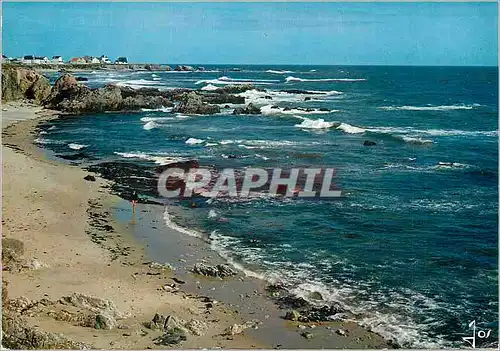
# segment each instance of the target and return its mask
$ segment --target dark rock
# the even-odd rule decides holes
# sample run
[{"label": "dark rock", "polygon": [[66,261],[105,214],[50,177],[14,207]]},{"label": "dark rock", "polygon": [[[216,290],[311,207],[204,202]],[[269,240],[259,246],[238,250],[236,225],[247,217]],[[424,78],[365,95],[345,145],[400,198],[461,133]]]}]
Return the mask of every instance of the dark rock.
[{"label": "dark rock", "polygon": [[46,107],[72,113],[104,112],[107,111],[129,111],[138,110],[142,108],[157,108],[169,106],[174,106],[169,97],[161,94],[158,89],[151,89],[147,88],[134,90],[128,87],[120,87],[112,85],[108,85],[102,88],[95,89],[91,89],[84,85],[79,83],[75,77],[69,74],[63,74],[56,82],[49,97],[46,101]]},{"label": "dark rock", "polygon": [[310,305],[308,301],[301,297],[294,296],[292,295],[282,297],[278,298],[277,303],[279,307],[283,309],[285,308],[289,308],[296,309],[306,307]]},{"label": "dark rock", "polygon": [[197,94],[200,94],[202,98],[202,101],[205,102],[213,104],[224,104],[228,103],[237,104],[244,104],[245,102],[245,98],[243,97],[225,93],[212,93],[200,92]]},{"label": "dark rock", "polygon": [[239,107],[234,110],[233,113],[234,115],[243,114],[261,114],[261,112],[260,108],[259,108],[252,103],[250,103],[244,108]]},{"label": "dark rock", "polygon": [[236,94],[244,92],[249,90],[253,90],[257,88],[252,84],[231,84],[223,87],[219,88],[213,92],[225,94]]},{"label": "dark rock", "polygon": [[305,96],[304,101],[310,101],[311,99],[311,97],[306,97]]},{"label": "dark rock", "polygon": [[293,310],[286,313],[285,318],[286,320],[295,321],[299,321],[301,316],[300,313],[294,310]]},{"label": "dark rock", "polygon": [[76,77],[76,80],[79,81],[88,81],[88,78],[84,77]]},{"label": "dark rock", "polygon": [[301,335],[302,336],[307,339],[308,339],[308,340],[313,338],[314,336],[315,335],[309,332],[305,331],[306,332],[302,332]]},{"label": "dark rock", "polygon": [[155,344],[158,345],[169,346],[173,345],[177,345],[184,341],[188,340],[187,339],[186,331],[184,329],[177,327],[172,327],[174,328],[169,328],[166,333],[159,337],[155,339],[154,340]]},{"label": "dark rock", "polygon": [[185,94],[181,99],[181,101],[178,105],[174,107],[174,112],[177,112],[189,114],[214,114],[220,112],[220,107],[215,105],[211,105],[203,102],[202,97],[194,92],[190,92]]},{"label": "dark rock", "polygon": [[267,95],[263,97],[268,100],[272,100],[273,99],[272,96]]},{"label": "dark rock", "polygon": [[182,65],[178,65],[175,69],[175,71],[195,71],[195,70],[192,66]]},{"label": "dark rock", "polygon": [[375,146],[376,144],[377,143],[372,141],[366,140],[365,140],[363,144],[365,146]]},{"label": "dark rock", "polygon": [[92,181],[92,182],[96,181],[96,178],[95,177],[91,175],[88,175],[83,178],[83,179],[88,181]]},{"label": "dark rock", "polygon": [[219,264],[215,266],[209,266],[203,263],[196,263],[192,271],[197,274],[206,276],[222,278],[233,276],[237,274],[232,268],[227,265],[223,264]]}]

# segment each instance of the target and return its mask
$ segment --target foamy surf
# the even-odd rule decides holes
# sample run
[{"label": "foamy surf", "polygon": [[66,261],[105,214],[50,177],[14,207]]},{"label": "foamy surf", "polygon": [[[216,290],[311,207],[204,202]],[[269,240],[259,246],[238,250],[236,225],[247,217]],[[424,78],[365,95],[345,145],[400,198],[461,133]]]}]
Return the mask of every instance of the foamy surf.
[{"label": "foamy surf", "polygon": [[205,141],[202,139],[192,138],[188,138],[185,142],[185,144],[190,145],[194,145],[203,143]]},{"label": "foamy surf", "polygon": [[143,127],[144,130],[149,130],[159,127],[159,123],[158,125],[155,121],[148,121]]},{"label": "foamy surf", "polygon": [[80,144],[74,143],[69,143],[68,146],[69,148],[74,150],[78,150],[88,147],[89,145]]},{"label": "foamy surf", "polygon": [[264,72],[268,73],[277,74],[289,74],[294,73],[293,71],[285,70],[267,70]]},{"label": "foamy surf", "polygon": [[401,106],[384,106],[378,108],[380,109],[390,111],[439,111],[462,110],[471,110],[476,107],[480,107],[480,104],[468,104],[470,105],[462,104],[456,104],[454,105],[444,105],[434,106],[430,105],[424,106],[413,106],[409,105]]},{"label": "foamy surf", "polygon": [[114,154],[124,158],[132,158],[141,159],[154,162],[155,163],[161,165],[166,165],[177,162],[179,162],[185,160],[179,157],[175,157],[155,155],[151,155],[146,153],[140,152],[114,152]]},{"label": "foamy surf", "polygon": [[328,129],[333,127],[339,124],[340,123],[334,122],[329,122],[322,119],[312,120],[314,119],[305,118],[298,116],[297,117],[297,118],[301,118],[304,120],[299,124],[294,125],[299,128],[306,129]]},{"label": "foamy surf", "polygon": [[340,111],[338,110],[332,110],[314,109],[292,108],[285,108],[274,105],[266,105],[261,107],[261,113],[265,115],[277,115],[282,114],[286,115],[309,114],[327,114]]},{"label": "foamy surf", "polygon": [[298,93],[283,91],[272,91],[274,90],[261,91],[253,89],[254,90],[248,90],[236,95],[244,97],[247,103],[253,103],[257,105],[267,105],[270,101],[275,102],[309,102],[316,101],[311,97],[325,97],[335,95],[341,95],[342,92],[333,90],[329,91],[305,91]]},{"label": "foamy surf", "polygon": [[285,80],[286,83],[295,82],[349,82],[366,81],[366,79],[362,78],[325,78],[309,79],[290,76],[288,76]]},{"label": "foamy surf", "polygon": [[168,210],[168,208],[166,205],[163,217],[166,226],[174,230],[183,234],[202,239],[203,237],[202,233],[199,232],[195,230],[190,229],[177,225],[173,220]]},{"label": "foamy surf", "polygon": [[274,83],[278,83],[281,81],[277,80],[255,79],[235,79],[224,76],[216,79],[202,80],[200,80],[195,83],[196,85],[205,84],[214,84],[225,85],[232,84],[230,85],[239,84],[246,84],[265,85],[269,85]]},{"label": "foamy surf", "polygon": [[148,112],[167,112],[167,113],[172,111],[173,109],[173,107],[166,107],[162,106],[162,107],[154,109],[142,108],[141,111]]},{"label": "foamy surf", "polygon": [[366,131],[366,129],[358,127],[346,123],[342,123],[336,128],[346,133],[351,134],[356,134],[365,133]]}]

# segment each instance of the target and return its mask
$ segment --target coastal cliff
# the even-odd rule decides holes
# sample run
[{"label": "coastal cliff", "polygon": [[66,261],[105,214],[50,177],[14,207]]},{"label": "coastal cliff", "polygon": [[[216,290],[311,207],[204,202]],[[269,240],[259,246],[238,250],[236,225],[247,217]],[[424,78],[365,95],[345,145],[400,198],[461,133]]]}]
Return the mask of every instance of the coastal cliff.
[{"label": "coastal cliff", "polygon": [[23,99],[33,99],[37,104],[41,104],[51,93],[51,86],[48,79],[41,74],[31,69],[6,67],[2,67],[2,100],[6,102]]}]

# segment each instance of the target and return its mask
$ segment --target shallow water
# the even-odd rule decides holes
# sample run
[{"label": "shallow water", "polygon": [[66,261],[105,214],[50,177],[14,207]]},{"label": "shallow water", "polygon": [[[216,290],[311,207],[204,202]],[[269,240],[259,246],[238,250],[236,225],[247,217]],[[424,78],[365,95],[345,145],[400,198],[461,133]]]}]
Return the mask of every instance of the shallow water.
[{"label": "shallow water", "polygon": [[[251,82],[268,92],[249,91],[244,96],[262,108],[263,114],[254,116],[232,116],[232,108],[224,108],[222,114],[211,116],[186,116],[162,110],[130,114],[105,114],[59,120],[43,127],[38,143],[60,155],[78,152],[105,161],[121,160],[149,167],[179,159],[197,158],[202,165],[238,168],[248,167],[334,167],[337,171],[335,181],[346,196],[340,201],[285,200],[266,198],[250,201],[216,201],[210,204],[200,202],[197,209],[172,208],[168,220],[209,236],[213,248],[248,271],[263,278],[284,280],[297,293],[306,296],[312,291],[320,291],[324,298],[342,302],[358,315],[358,321],[410,347],[463,346],[462,336],[470,335],[466,325],[474,319],[481,326],[497,329],[498,271],[497,209],[498,205],[498,70],[494,68],[399,67],[313,67],[299,66],[277,67],[241,67],[238,73],[220,65],[207,72],[182,73],[168,72],[108,72],[82,73],[93,87],[114,83],[136,87],[144,86],[164,89],[181,87],[209,89],[231,83]],[[306,89],[309,93],[286,93],[281,90]],[[377,142],[375,147],[362,146],[365,139]],[[306,112],[297,108],[313,109]]]}]

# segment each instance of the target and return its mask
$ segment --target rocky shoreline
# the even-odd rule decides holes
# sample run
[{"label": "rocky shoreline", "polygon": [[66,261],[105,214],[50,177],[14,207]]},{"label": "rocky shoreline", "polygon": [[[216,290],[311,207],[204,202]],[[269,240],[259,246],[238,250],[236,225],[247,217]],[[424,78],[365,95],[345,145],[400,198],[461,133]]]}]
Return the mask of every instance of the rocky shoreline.
[{"label": "rocky shoreline", "polygon": [[[89,270],[79,284],[85,291],[69,291],[63,278],[57,283],[65,285],[45,293],[41,285],[59,279],[52,275],[61,273],[51,269],[54,265],[26,260],[25,237],[16,235],[16,228],[7,221],[20,222],[27,216],[17,212],[22,206],[17,207],[13,217],[6,211],[3,244],[3,267],[8,269],[4,278],[17,286],[13,297],[5,282],[3,292],[4,346],[11,348],[157,348],[180,345],[184,347],[254,347],[353,348],[390,348],[398,346],[349,321],[349,312],[339,306],[323,305],[321,296],[316,296],[317,304],[291,295],[283,285],[268,286],[262,280],[246,277],[231,268],[203,242],[195,242],[176,232],[168,236],[172,241],[166,247],[178,247],[169,256],[164,253],[155,261],[149,258],[155,255],[137,243],[137,236],[149,231],[152,238],[162,237],[169,230],[163,223],[161,207],[144,204],[137,210],[145,216],[137,219],[138,224],[115,220],[116,211],[130,211],[111,204],[119,200],[110,191],[126,199],[128,191],[116,191],[113,173],[123,173],[113,165],[100,165],[97,175],[56,163],[48,163],[32,143],[40,120],[20,123],[4,130],[4,142],[18,163],[18,152],[35,168],[51,167],[55,178],[66,172],[71,173],[71,187],[77,184],[81,209],[77,223],[80,238],[106,258],[98,257],[104,267],[115,267],[111,275],[99,276],[96,281],[108,285],[110,281],[120,286],[127,286],[128,296],[117,291],[95,296],[101,286],[88,286],[96,272]],[[156,89],[134,89],[116,86],[91,89],[80,83],[74,76],[63,74],[52,88],[45,77],[36,72],[16,69],[2,72],[3,94],[6,100],[29,99],[58,113],[74,115],[93,112],[136,111],[145,108],[173,107],[173,111],[192,114],[217,114],[221,103],[243,104],[245,99],[234,94],[256,88],[251,85],[230,86],[207,92],[184,89],[162,92]],[[76,253],[73,264],[65,263],[67,251],[60,251],[61,261],[54,266],[67,265],[68,272],[78,271],[77,266],[85,252]],[[166,256],[184,264],[174,271],[170,264],[157,263]],[[261,113],[251,104],[243,108],[236,108],[234,114]],[[117,308],[113,300],[125,298],[135,300],[134,307],[124,301]],[[21,175],[13,166],[11,171],[4,174],[4,180]],[[28,239],[34,248],[40,245],[28,230]],[[36,289],[30,288],[34,276],[39,283]],[[142,229],[133,239],[130,233],[137,230],[139,223]],[[93,333],[110,330],[113,336],[98,334]],[[5,199],[4,206],[16,198],[12,193],[11,198]],[[144,307],[144,297],[154,300]],[[123,310],[135,311],[134,315],[122,314]],[[170,307],[166,313],[161,301]],[[87,265],[94,265],[92,254]],[[62,331],[72,337],[62,336],[57,331]],[[63,226],[56,219],[53,226]],[[75,204],[66,203],[71,210]],[[172,309],[171,299],[177,302]],[[175,256],[182,251],[184,256]],[[65,181],[59,178],[57,184]]]}]

